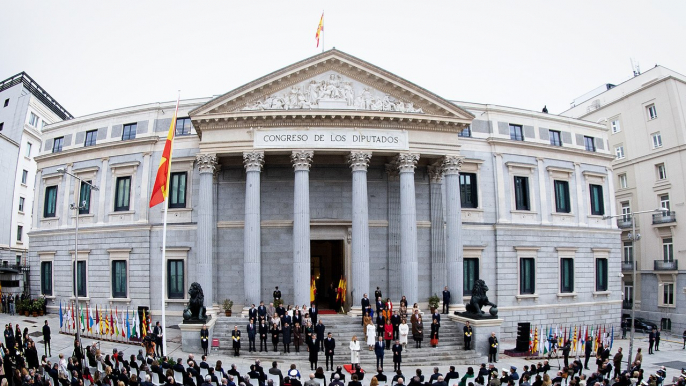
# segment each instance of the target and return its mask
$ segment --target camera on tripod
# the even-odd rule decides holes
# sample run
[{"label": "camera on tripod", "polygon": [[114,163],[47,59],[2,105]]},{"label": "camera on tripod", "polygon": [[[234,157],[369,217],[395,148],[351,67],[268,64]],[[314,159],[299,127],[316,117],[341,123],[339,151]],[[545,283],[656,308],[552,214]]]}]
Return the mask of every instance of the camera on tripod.
[{"label": "camera on tripod", "polygon": [[551,346],[550,348],[551,350],[557,348],[557,347],[559,344],[558,340],[557,339],[553,337],[549,337],[548,340]]}]

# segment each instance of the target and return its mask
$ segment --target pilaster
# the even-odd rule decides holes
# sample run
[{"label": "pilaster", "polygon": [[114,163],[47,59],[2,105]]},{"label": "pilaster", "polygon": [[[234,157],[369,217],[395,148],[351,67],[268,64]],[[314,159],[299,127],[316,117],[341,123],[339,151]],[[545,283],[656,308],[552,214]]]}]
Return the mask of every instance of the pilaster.
[{"label": "pilaster", "polygon": [[295,172],[294,183],[294,207],[293,230],[293,278],[294,304],[310,304],[309,276],[310,272],[310,218],[309,195],[309,173],[313,156],[313,151],[301,150],[291,152],[291,158]]},{"label": "pilaster", "polygon": [[213,296],[213,279],[214,275],[213,264],[214,229],[213,222],[214,194],[214,180],[213,176],[218,167],[216,154],[197,154],[196,160],[200,177],[199,190],[198,215],[197,240],[197,263],[195,279],[202,287],[205,297],[207,307],[211,307],[215,300]]}]

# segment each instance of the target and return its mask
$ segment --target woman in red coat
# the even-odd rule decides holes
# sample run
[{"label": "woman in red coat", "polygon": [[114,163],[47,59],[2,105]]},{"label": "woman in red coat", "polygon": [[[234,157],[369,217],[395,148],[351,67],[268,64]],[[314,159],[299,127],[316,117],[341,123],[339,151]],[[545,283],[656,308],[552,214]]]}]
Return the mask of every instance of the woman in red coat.
[{"label": "woman in red coat", "polygon": [[386,341],[386,345],[385,346],[386,350],[390,350],[391,344],[391,342],[393,338],[393,327],[390,321],[391,320],[386,320],[386,322],[384,326],[384,340]]}]

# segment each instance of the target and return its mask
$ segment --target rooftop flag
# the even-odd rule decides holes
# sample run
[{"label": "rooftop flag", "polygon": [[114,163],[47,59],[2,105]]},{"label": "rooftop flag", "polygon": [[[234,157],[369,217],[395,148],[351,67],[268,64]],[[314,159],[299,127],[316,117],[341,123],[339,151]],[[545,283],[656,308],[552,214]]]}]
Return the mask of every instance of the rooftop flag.
[{"label": "rooftop flag", "polygon": [[322,37],[322,33],[324,29],[323,24],[324,13],[322,13],[319,24],[318,25],[316,33],[316,37],[317,47],[319,47],[320,36],[321,37]]}]

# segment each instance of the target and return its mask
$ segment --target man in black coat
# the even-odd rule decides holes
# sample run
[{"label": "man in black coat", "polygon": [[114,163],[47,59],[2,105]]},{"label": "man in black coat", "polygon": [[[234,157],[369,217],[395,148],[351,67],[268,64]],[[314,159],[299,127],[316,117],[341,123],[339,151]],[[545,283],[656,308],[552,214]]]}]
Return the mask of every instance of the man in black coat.
[{"label": "man in black coat", "polygon": [[267,351],[267,339],[269,332],[269,328],[266,323],[265,320],[261,320],[259,325],[258,330],[260,341],[260,352],[262,352],[264,346],[264,351]]},{"label": "man in black coat", "polygon": [[385,347],[385,343],[382,336],[379,336],[377,342],[375,343],[374,350],[376,357],[376,367],[379,368],[383,368],[383,363]]},{"label": "man in black coat", "polygon": [[655,333],[655,345],[654,347],[655,351],[660,351],[659,348],[660,341],[661,337],[661,333],[659,328],[658,328]]},{"label": "man in black coat", "polygon": [[44,340],[45,355],[49,357],[50,355],[51,357],[51,348],[50,344],[51,336],[51,332],[50,328],[48,324],[48,320],[44,320],[44,325],[42,329]]},{"label": "man in black coat", "polygon": [[309,359],[311,366],[311,370],[316,370],[317,366],[319,349],[319,346],[316,341],[316,337],[314,333],[313,333],[311,339],[307,342],[309,350]]},{"label": "man in black coat", "polygon": [[451,299],[451,294],[447,286],[445,286],[442,295],[443,293],[443,313],[448,314],[450,301]]},{"label": "man in black coat", "polygon": [[324,343],[325,331],[326,327],[325,326],[322,322],[322,320],[319,320],[315,326],[316,338],[316,343],[320,346],[320,350],[324,350]]},{"label": "man in black coat", "polygon": [[464,349],[466,350],[470,350],[471,348],[471,342],[473,331],[469,321],[466,321],[464,328],[463,326],[464,344]]},{"label": "man in black coat", "polygon": [[182,359],[181,358],[177,358],[177,363],[172,366],[172,370],[183,373],[184,375],[186,374],[186,370],[182,363]]},{"label": "man in black coat", "polygon": [[434,367],[433,369],[433,373],[430,378],[428,383],[431,384],[437,381],[439,377],[442,377],[442,375],[443,374],[439,373],[439,369],[438,367]]},{"label": "man in black coat", "polygon": [[564,366],[568,368],[569,366],[569,356],[571,349],[571,341],[569,340],[567,340],[562,348],[563,355],[564,359]]},{"label": "man in black coat", "polygon": [[315,303],[312,303],[310,308],[309,309],[310,318],[312,322],[313,325],[316,325],[317,323],[318,309],[316,308]]},{"label": "man in black coat", "polygon": [[361,322],[363,326],[364,322],[364,319],[365,313],[367,309],[370,305],[370,300],[365,292],[361,301],[362,316],[362,320]]},{"label": "man in black coat", "polygon": [[255,342],[257,331],[257,327],[255,324],[253,319],[250,319],[250,320],[246,328],[249,340],[249,352],[257,351],[256,350],[255,346]]},{"label": "man in black coat", "polygon": [[402,352],[403,348],[399,341],[400,340],[396,340],[394,345],[392,347],[393,359],[394,367],[394,371],[399,371],[400,369],[401,364],[402,360]]},{"label": "man in black coat", "polygon": [[324,345],[326,361],[326,370],[329,371],[329,360],[331,363],[330,365],[333,372],[334,366],[333,367],[334,361],[333,361],[335,350],[335,340],[332,336],[332,332],[329,332],[326,339],[324,339]]},{"label": "man in black coat", "polygon": [[258,317],[260,320],[266,320],[267,311],[266,306],[265,306],[263,301],[261,301],[259,306],[257,309]]},{"label": "man in black coat", "polygon": [[390,319],[393,327],[393,339],[399,339],[399,326],[401,323],[401,318],[397,311],[394,311],[394,312]]},{"label": "man in black coat", "polygon": [[249,316],[248,314],[249,320],[255,321],[253,322],[257,324],[259,323],[257,307],[256,309],[255,304],[251,304],[251,306],[249,310],[248,309]]},{"label": "man in black coat", "polygon": [[275,303],[278,300],[280,300],[282,296],[281,292],[278,287],[277,285],[275,288],[275,291],[273,291],[273,296]]},{"label": "man in black coat", "polygon": [[455,379],[459,380],[459,372],[455,371],[455,366],[451,366],[449,367],[450,371],[445,375],[445,382],[449,384],[450,382],[450,380]]},{"label": "man in black coat", "polygon": [[653,354],[655,352],[653,352],[655,341],[656,331],[657,330],[653,329],[652,330],[649,334],[649,355]]},{"label": "man in black coat", "polygon": [[593,346],[593,342],[589,339],[590,340],[586,340],[584,350],[585,359],[584,364],[584,369],[586,370],[590,370],[588,367],[588,363],[591,355]]},{"label": "man in black coat", "polygon": [[492,332],[492,333],[488,340],[489,342],[489,352],[488,359],[489,357],[489,362],[496,363],[497,363],[498,343],[498,341],[495,332]]},{"label": "man in black coat", "polygon": [[345,382],[345,374],[341,372],[343,370],[341,366],[337,366],[336,371],[331,374],[330,380],[334,380],[335,379],[335,375],[339,375],[339,378],[338,378],[341,382]]},{"label": "man in black coat", "polygon": [[239,350],[240,352],[241,342],[240,340],[241,334],[240,330],[238,330],[238,326],[234,326],[234,330],[232,332],[232,344],[234,351],[234,356],[238,356],[240,355]]},{"label": "man in black coat", "polygon": [[376,289],[374,297],[375,299],[379,299],[382,298],[382,292],[381,292],[379,287],[376,287]]}]

